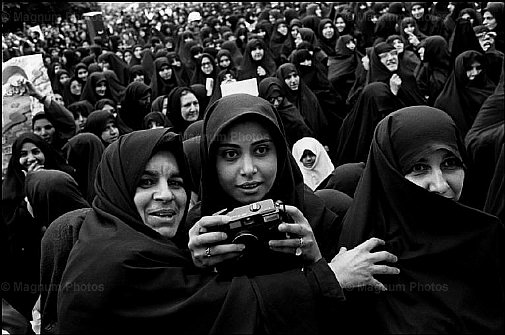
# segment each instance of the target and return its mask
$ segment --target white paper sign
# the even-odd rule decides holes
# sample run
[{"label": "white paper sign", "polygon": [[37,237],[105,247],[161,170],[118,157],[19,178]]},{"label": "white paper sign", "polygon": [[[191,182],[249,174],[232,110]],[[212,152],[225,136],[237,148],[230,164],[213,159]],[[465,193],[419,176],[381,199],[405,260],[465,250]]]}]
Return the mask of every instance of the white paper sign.
[{"label": "white paper sign", "polygon": [[255,96],[259,96],[258,88],[257,83],[257,78],[250,79],[234,82],[221,84],[222,97],[234,94],[242,93],[249,94]]}]

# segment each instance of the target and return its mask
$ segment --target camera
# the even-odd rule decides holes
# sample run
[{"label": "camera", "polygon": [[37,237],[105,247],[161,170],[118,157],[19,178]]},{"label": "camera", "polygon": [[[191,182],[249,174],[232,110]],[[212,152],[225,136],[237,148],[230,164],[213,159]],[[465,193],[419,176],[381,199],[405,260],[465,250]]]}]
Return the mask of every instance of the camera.
[{"label": "camera", "polygon": [[269,240],[278,240],[286,238],[286,234],[278,231],[278,227],[282,222],[286,222],[288,217],[282,202],[269,199],[236,208],[226,213],[223,210],[213,215],[226,215],[231,217],[230,222],[224,225],[209,227],[209,231],[218,231],[227,233],[227,238],[223,244],[235,243],[236,244],[245,244],[247,248],[267,244]]}]

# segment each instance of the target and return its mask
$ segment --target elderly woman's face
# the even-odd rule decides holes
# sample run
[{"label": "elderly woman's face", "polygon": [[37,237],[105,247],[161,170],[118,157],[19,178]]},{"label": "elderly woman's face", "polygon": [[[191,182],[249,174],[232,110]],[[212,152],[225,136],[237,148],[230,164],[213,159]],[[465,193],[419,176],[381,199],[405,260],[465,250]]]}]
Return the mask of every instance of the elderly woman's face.
[{"label": "elderly woman's face", "polygon": [[404,177],[417,185],[427,190],[438,194],[444,197],[457,201],[461,196],[465,174],[462,163],[452,152],[444,149],[439,149],[426,154],[420,158],[412,167],[410,172]]},{"label": "elderly woman's face", "polygon": [[299,87],[299,83],[300,79],[298,74],[297,73],[293,71],[294,72],[289,73],[284,80],[286,84],[289,88],[290,89],[294,91],[297,91]]},{"label": "elderly woman's face", "polygon": [[195,95],[193,93],[189,92],[189,93],[185,94],[180,97],[181,105],[181,115],[183,119],[187,121],[192,122],[197,120],[199,116],[199,102]]},{"label": "elderly woman's face", "polygon": [[242,204],[247,204],[253,202],[262,200],[270,190],[274,184],[277,172],[277,153],[275,144],[272,136],[264,126],[257,122],[252,121],[232,125],[223,135],[222,140],[217,147],[216,168],[219,183],[226,194]]},{"label": "elderly woman's face", "polygon": [[187,196],[184,186],[184,181],[181,175],[175,156],[170,151],[160,151],[153,155],[147,163],[144,171],[137,186],[133,200],[143,223],[163,236],[169,238],[174,237],[177,231],[179,225],[183,218],[187,200]]}]

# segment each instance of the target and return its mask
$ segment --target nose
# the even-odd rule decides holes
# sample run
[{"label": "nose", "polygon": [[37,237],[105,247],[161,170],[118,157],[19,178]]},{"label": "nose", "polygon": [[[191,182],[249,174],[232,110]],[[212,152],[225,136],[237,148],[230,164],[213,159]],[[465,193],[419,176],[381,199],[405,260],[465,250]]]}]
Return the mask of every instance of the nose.
[{"label": "nose", "polygon": [[247,154],[243,156],[241,169],[240,172],[243,175],[249,177],[255,174],[257,171],[253,158],[248,154]]},{"label": "nose", "polygon": [[162,181],[160,180],[153,195],[153,199],[157,201],[169,202],[170,201],[174,199],[174,195],[172,191],[168,185],[167,181]]},{"label": "nose", "polygon": [[449,186],[441,170],[439,169],[434,169],[428,181],[428,191],[440,194],[444,194],[449,188]]},{"label": "nose", "polygon": [[36,160],[35,156],[31,153],[28,153],[27,158],[27,162],[30,164],[34,162],[35,160],[36,162]]},{"label": "nose", "polygon": [[471,74],[475,76],[477,75],[477,69],[476,68],[472,68],[471,70]]}]

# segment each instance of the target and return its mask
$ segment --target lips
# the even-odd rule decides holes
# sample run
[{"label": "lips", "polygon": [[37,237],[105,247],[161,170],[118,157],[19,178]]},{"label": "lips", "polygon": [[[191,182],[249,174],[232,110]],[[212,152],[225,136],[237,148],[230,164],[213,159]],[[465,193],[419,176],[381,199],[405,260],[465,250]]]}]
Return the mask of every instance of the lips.
[{"label": "lips", "polygon": [[149,212],[148,211],[149,215],[158,217],[163,218],[170,218],[176,215],[177,213],[175,210],[171,209],[160,209],[158,210],[153,210]]},{"label": "lips", "polygon": [[247,182],[240,185],[238,185],[238,187],[244,190],[253,190],[255,189],[263,183],[257,182]]}]

